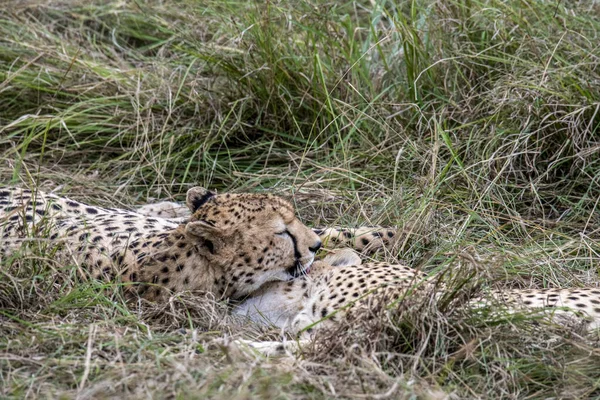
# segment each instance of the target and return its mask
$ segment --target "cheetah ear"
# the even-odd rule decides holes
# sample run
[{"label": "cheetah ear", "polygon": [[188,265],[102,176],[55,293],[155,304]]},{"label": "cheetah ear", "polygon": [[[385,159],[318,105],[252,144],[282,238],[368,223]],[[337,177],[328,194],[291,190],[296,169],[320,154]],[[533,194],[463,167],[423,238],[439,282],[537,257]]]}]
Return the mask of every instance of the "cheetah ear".
[{"label": "cheetah ear", "polygon": [[194,187],[189,189],[186,196],[186,203],[191,212],[193,213],[199,209],[203,205],[213,197],[216,195],[212,192],[204,188],[200,187]]},{"label": "cheetah ear", "polygon": [[223,247],[224,231],[213,224],[206,221],[200,220],[198,221],[192,221],[186,224],[185,229],[186,234],[194,237],[200,240],[201,248],[213,255],[218,254]]},{"label": "cheetah ear", "polygon": [[218,227],[213,223],[208,221],[202,220],[194,220],[196,221],[191,221],[186,224],[185,229],[186,233],[196,236],[204,238],[209,238],[223,235],[223,230]]}]

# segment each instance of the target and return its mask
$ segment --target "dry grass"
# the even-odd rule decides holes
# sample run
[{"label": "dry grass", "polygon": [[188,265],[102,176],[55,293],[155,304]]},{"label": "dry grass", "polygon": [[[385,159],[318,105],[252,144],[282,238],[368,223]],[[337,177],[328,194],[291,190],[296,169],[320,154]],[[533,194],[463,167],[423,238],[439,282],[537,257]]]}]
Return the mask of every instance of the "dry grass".
[{"label": "dry grass", "polygon": [[296,363],[268,361],[236,352],[226,341],[232,336],[275,338],[278,333],[231,319],[224,305],[197,294],[182,295],[166,305],[126,303],[118,286],[79,281],[73,267],[56,261],[47,246],[32,244],[32,252],[0,262],[0,397],[311,398],[444,398],[567,398],[600,396],[597,336],[582,335],[576,327],[549,326],[534,315],[504,315],[497,309],[477,314],[461,311],[460,304],[480,287],[542,287],[598,285],[600,169],[600,9],[595,1],[507,1],[319,2],[147,1],[8,2],[0,13],[0,176],[2,183],[37,186],[98,204],[128,207],[155,199],[181,199],[187,188],[198,184],[222,190],[267,191],[292,197],[307,224],[376,224],[404,226],[406,234],[397,251],[379,256],[443,275],[452,293],[434,302],[430,296],[372,309],[372,320],[357,314],[336,332],[323,333],[317,342],[329,351],[308,351]]}]

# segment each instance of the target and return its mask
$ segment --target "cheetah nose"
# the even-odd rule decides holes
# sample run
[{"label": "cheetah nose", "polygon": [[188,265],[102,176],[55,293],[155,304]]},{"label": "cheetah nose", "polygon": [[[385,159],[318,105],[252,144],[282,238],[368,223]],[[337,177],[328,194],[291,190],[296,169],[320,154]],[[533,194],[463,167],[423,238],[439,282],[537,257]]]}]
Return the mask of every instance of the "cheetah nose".
[{"label": "cheetah nose", "polygon": [[309,250],[314,253],[316,253],[321,247],[322,246],[322,242],[321,241],[317,241],[313,246],[309,247]]}]

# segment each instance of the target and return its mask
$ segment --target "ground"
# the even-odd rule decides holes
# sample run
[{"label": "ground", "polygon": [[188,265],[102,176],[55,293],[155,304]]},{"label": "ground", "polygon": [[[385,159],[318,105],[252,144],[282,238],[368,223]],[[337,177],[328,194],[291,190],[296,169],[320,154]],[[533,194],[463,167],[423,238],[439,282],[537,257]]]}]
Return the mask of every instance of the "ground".
[{"label": "ground", "polygon": [[75,265],[57,265],[53,255],[32,243],[32,253],[1,260],[0,286],[0,397],[128,397],[294,398],[407,397],[453,398],[593,397],[599,395],[598,336],[586,334],[576,321],[568,327],[549,325],[534,314],[504,314],[493,308],[473,313],[459,311],[463,303],[483,289],[596,286],[598,281],[600,172],[599,141],[600,70],[597,41],[600,30],[600,10],[597,2],[522,1],[302,2],[102,2],[18,2],[2,8],[0,18],[0,180],[5,184],[36,186],[104,207],[132,208],[156,199],[182,201],[188,188],[201,185],[222,191],[274,193],[288,197],[308,225],[396,225],[404,233],[395,250],[373,256],[378,261],[401,263],[428,273],[440,273],[448,295],[374,306],[369,315],[351,315],[349,323],[318,335],[316,352],[308,348],[296,364],[277,363],[237,352],[227,341],[238,339],[279,340],[279,330],[259,328],[227,315],[225,305],[199,293],[176,297],[163,305],[125,302],[122,287],[80,280]]}]

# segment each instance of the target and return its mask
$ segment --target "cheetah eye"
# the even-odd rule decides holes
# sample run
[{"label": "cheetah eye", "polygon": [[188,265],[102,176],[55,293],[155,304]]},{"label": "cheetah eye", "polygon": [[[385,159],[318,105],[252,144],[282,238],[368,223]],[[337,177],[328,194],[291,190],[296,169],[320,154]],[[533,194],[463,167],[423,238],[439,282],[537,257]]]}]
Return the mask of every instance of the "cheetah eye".
[{"label": "cheetah eye", "polygon": [[276,232],[275,235],[278,236],[282,237],[286,237],[290,235],[289,231],[287,229],[285,230],[280,232]]}]

